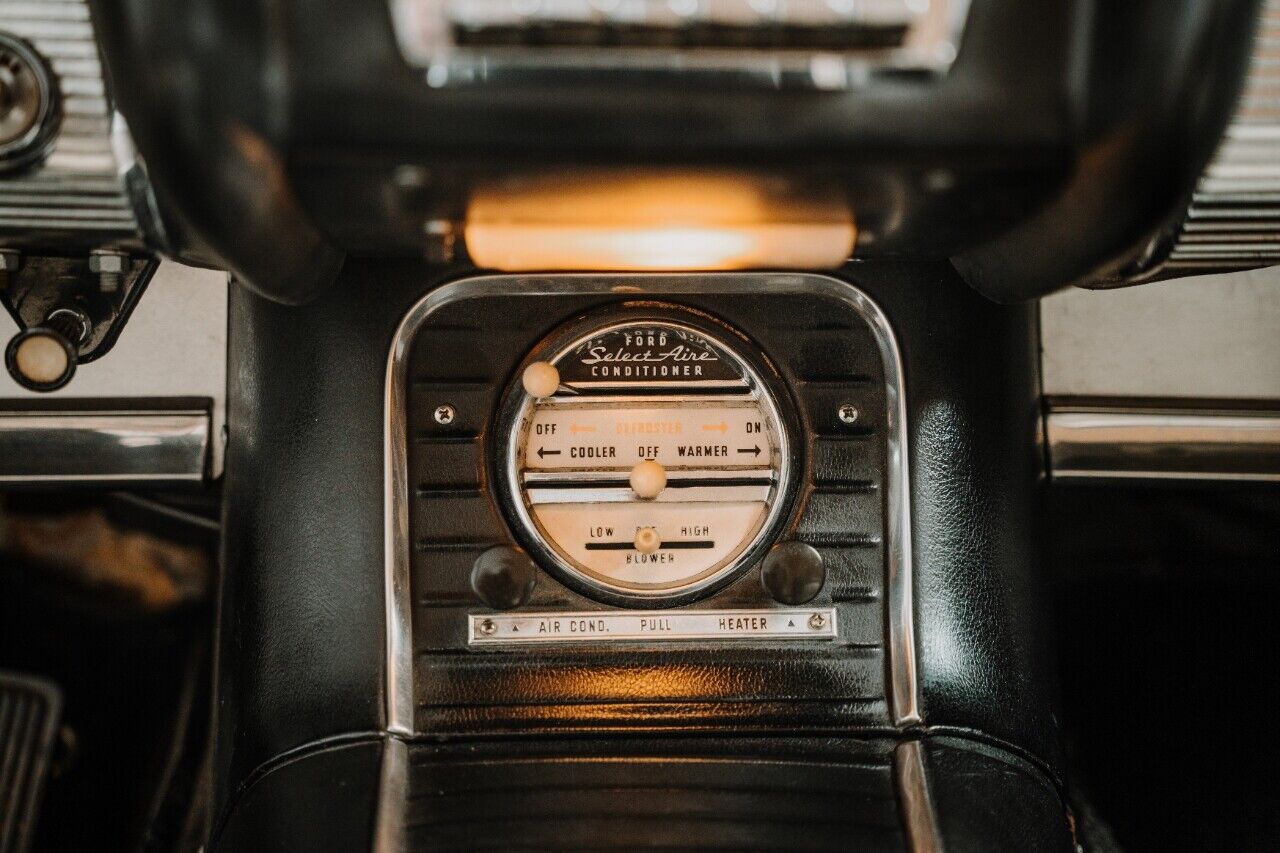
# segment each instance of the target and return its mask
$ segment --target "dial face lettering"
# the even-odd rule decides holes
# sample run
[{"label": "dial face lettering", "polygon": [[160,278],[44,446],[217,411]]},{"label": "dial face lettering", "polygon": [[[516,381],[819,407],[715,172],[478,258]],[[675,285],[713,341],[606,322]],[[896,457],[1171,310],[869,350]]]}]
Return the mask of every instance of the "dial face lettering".
[{"label": "dial face lettering", "polygon": [[704,404],[674,401],[622,408],[611,402],[584,402],[574,407],[555,405],[535,408],[523,464],[527,470],[574,468],[584,459],[617,459],[619,465],[644,459],[652,459],[668,467],[697,466],[710,461],[714,466],[767,464],[773,451],[773,431],[765,429],[766,421],[755,401]]},{"label": "dial face lettering", "polygon": [[790,478],[787,434],[774,396],[758,371],[723,339],[677,321],[654,319],[611,325],[541,356],[557,368],[561,385],[554,395],[536,398],[524,393],[508,448],[507,470],[512,501],[529,535],[558,568],[596,588],[633,597],[657,598],[699,589],[743,568],[778,517]]}]

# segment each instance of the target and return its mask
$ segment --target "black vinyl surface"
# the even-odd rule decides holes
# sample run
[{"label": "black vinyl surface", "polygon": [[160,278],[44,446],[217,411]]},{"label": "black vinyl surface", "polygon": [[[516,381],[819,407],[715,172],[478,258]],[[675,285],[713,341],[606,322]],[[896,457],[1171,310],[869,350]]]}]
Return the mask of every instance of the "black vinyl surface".
[{"label": "black vinyl surface", "polygon": [[92,5],[115,95],[155,185],[170,255],[230,269],[257,291],[287,302],[306,301],[332,283],[345,256],[422,256],[424,221],[461,222],[473,187],[546,170],[653,167],[764,174],[849,198],[859,233],[858,257],[955,257],[969,283],[996,300],[1027,300],[1079,280],[1114,281],[1159,257],[1231,115],[1248,59],[1259,0],[1125,0],[983,0],[972,4],[958,57],[947,75],[887,73],[844,89],[707,83],[626,73],[483,75],[486,79],[436,87],[402,57],[385,0],[302,0],[226,3],[209,0],[98,1]]},{"label": "black vinyl surface", "polygon": [[[499,850],[705,850],[904,851],[933,837],[957,851],[1071,851],[1070,829],[1058,792],[1042,773],[1001,751],[953,737],[930,738],[920,743],[929,796],[939,811],[935,835],[908,828],[901,757],[907,746],[886,738],[717,738],[705,737],[419,742],[369,741],[324,745],[283,760],[253,782],[211,848],[218,851],[366,851],[376,838],[387,849],[410,851]],[[386,774],[384,749],[398,752]]]},{"label": "black vinyl surface", "polygon": [[[61,722],[67,731],[55,742],[52,773],[45,786],[39,819],[34,829],[32,851],[136,851],[170,844],[189,809],[201,807],[189,790],[172,809],[156,804],[166,796],[168,785],[187,785],[189,766],[173,771],[169,765],[183,748],[179,732],[191,731],[197,762],[208,735],[208,649],[213,617],[208,603],[189,604],[161,613],[137,613],[119,607],[104,590],[70,589],[45,567],[21,564],[0,559],[0,668],[24,670],[54,680],[64,692]],[[200,680],[194,699],[186,695],[192,679]]]},{"label": "black vinyl surface", "polygon": [[1110,826],[1119,845],[1126,851],[1207,850],[1262,851],[1280,847],[1280,747],[1268,733],[1269,718],[1280,699],[1280,680],[1276,673],[1276,611],[1280,596],[1280,491],[1273,486],[1163,489],[1072,486],[1053,489],[1049,516],[1059,593],[1058,617],[1064,700],[1074,786],[1091,798],[1094,813]]},{"label": "black vinyl surface", "polygon": [[[441,277],[414,261],[349,263],[341,286],[303,308],[286,308],[236,288],[231,297],[226,507],[216,702],[215,813],[223,820],[252,777],[284,754],[330,738],[376,733],[383,725],[384,606],[382,428],[386,361],[393,331],[409,306]],[[914,520],[916,622],[923,707],[928,725],[975,731],[1023,751],[1058,774],[1058,733],[1033,522],[1040,460],[1036,447],[1035,316],[1032,308],[996,306],[975,295],[946,264],[867,263],[842,271],[883,305],[901,345],[905,364]],[[726,691],[711,669],[685,666],[679,651],[646,660],[651,685],[685,672],[705,681],[699,713],[716,715],[719,733],[766,729],[777,734],[830,726],[830,719],[810,712],[824,703],[757,709],[734,698],[768,695],[770,685],[796,676],[796,663],[813,673],[812,663],[785,661],[752,661],[753,678]],[[556,687],[590,696],[616,670],[596,667],[580,652]],[[530,718],[532,726],[580,710],[563,691]],[[849,697],[847,680],[822,676],[806,691]],[[634,730],[648,726],[648,709],[640,705],[613,722]],[[884,729],[865,716],[849,715],[848,732]],[[505,688],[515,697],[528,695],[518,678]],[[480,684],[491,695],[500,685]]]},{"label": "black vinyl surface", "polygon": [[846,741],[788,742],[680,740],[536,743],[413,748],[407,816],[409,848],[415,851],[518,848],[532,850],[578,849],[829,850],[856,848],[874,851],[904,850],[905,842],[893,780],[892,741]]},{"label": "black vinyl surface", "polygon": [[248,787],[227,820],[214,825],[208,849],[228,853],[330,851],[334,853],[361,853],[372,850],[378,798],[382,745],[379,741],[367,739],[319,746],[275,763]]}]

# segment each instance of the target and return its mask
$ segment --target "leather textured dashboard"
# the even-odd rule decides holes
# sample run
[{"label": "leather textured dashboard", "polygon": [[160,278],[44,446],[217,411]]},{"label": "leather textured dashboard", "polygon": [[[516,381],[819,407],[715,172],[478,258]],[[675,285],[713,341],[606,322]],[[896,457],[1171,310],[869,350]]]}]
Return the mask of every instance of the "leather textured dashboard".
[{"label": "leather textured dashboard", "polygon": [[580,78],[494,75],[476,85],[434,86],[399,51],[388,0],[299,0],[229,3],[207,0],[93,1],[93,13],[114,91],[148,169],[176,257],[234,269],[247,285],[280,301],[304,302],[332,283],[345,256],[421,256],[424,221],[460,222],[472,188],[495,178],[520,177],[532,168],[674,166],[761,170],[839,190],[851,200],[861,236],[857,257],[888,259],[908,254],[955,258],[967,281],[990,297],[1009,301],[1035,298],[1074,281],[1112,279],[1141,268],[1153,242],[1182,223],[1188,199],[1231,117],[1247,66],[1260,0],[1127,0],[985,0],[973,3],[959,53],[946,76],[899,74],[832,91],[765,86],[678,86],[642,74]]}]

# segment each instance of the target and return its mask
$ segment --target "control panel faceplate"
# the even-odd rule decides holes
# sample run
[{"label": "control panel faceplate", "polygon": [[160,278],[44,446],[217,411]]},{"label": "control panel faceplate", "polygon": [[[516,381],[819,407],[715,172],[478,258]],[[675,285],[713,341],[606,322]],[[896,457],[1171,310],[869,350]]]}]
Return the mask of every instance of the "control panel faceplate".
[{"label": "control panel faceplate", "polygon": [[[441,285],[416,304],[404,320],[389,362],[388,481],[388,594],[395,651],[388,689],[389,717],[405,731],[487,731],[528,725],[534,712],[562,727],[618,726],[619,720],[685,727],[735,718],[805,719],[818,726],[914,720],[909,547],[900,363],[887,320],[869,297],[848,283],[823,276],[763,273],[723,275],[618,275],[482,276]],[[692,446],[723,448],[694,458],[690,471],[725,477],[766,470],[771,478],[763,525],[733,539],[722,558],[650,592],[587,574],[555,547],[592,541],[578,524],[561,543],[534,522],[542,479],[587,474],[603,479],[561,490],[608,492],[613,501],[591,499],[594,509],[662,510]],[[633,375],[580,374],[572,352],[608,331],[638,324],[688,327],[696,337],[677,340],[703,363],[703,376],[656,376],[651,362],[618,357],[584,365]],[[655,548],[633,516],[618,551]],[[731,408],[758,407],[750,433],[730,418]],[[571,431],[577,415],[598,417],[595,434]],[[761,453],[740,454],[735,440],[759,435]],[[728,366],[726,376],[707,373],[706,351]],[[732,401],[725,390],[693,383],[708,380],[738,386]],[[673,549],[677,557],[705,557],[704,549]],[[537,436],[536,423],[557,423],[556,433]],[[696,424],[699,441],[679,442]]]}]

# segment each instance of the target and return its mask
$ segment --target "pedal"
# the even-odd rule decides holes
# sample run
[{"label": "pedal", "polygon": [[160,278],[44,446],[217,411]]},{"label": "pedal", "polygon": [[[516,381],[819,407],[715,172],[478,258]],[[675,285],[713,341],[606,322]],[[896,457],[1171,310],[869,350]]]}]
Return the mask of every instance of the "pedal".
[{"label": "pedal", "polygon": [[38,677],[0,670],[0,793],[0,853],[22,853],[29,848],[38,813],[41,796],[49,768],[62,708],[61,691],[55,683]]}]

